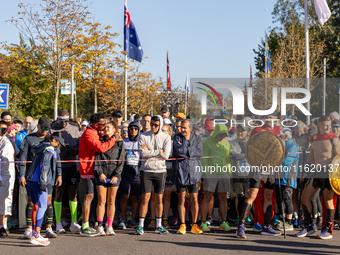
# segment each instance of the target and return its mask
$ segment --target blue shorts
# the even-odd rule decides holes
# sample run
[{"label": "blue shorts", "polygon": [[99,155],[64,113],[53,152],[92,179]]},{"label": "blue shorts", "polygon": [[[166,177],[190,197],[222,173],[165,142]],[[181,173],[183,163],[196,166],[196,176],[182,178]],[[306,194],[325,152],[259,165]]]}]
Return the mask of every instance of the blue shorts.
[{"label": "blue shorts", "polygon": [[133,179],[124,178],[124,176],[121,181],[120,186],[118,192],[118,194],[127,194],[133,196],[141,196],[142,192],[141,185],[140,177],[137,177]]},{"label": "blue shorts", "polygon": [[95,178],[95,185],[98,186],[103,186],[109,188],[114,187],[118,187],[120,183],[121,179],[117,179],[117,180],[116,184],[111,184],[110,181],[112,179],[108,178],[107,177],[106,182],[100,182],[98,178]]}]

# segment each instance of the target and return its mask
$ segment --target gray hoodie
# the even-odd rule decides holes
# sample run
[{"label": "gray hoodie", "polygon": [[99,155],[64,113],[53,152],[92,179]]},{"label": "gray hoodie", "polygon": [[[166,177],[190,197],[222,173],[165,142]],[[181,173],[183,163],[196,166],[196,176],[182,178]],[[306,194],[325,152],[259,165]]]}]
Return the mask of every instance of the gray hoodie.
[{"label": "gray hoodie", "polygon": [[[150,161],[142,161],[141,164],[140,171],[159,173],[166,172],[166,168],[165,159],[169,158],[170,153],[171,149],[171,139],[169,135],[165,134],[161,131],[163,124],[163,119],[160,115],[156,115],[160,120],[159,132],[155,135],[151,130],[141,134],[139,138],[138,144],[141,157],[141,159],[153,159]],[[144,143],[150,150],[143,150],[141,146]],[[153,160],[155,159],[163,159],[165,160]],[[163,153],[160,152],[161,148],[163,151]]]}]

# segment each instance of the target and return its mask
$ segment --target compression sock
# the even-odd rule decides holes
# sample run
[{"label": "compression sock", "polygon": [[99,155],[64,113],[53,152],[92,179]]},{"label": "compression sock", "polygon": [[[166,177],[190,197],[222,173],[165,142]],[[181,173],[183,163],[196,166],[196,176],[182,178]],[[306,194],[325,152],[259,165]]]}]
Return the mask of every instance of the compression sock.
[{"label": "compression sock", "polygon": [[75,201],[69,201],[69,205],[71,213],[71,221],[73,222],[77,222],[77,201],[73,202]]},{"label": "compression sock", "polygon": [[162,219],[163,218],[156,218],[156,228],[163,226],[161,225]]},{"label": "compression sock", "polygon": [[312,224],[311,218],[311,214],[308,210],[306,206],[307,205],[303,205],[302,207],[304,216],[304,223],[305,227],[307,227]]},{"label": "compression sock", "polygon": [[145,219],[144,217],[140,217],[139,220],[139,225],[140,227],[144,227],[144,223]]},{"label": "compression sock", "polygon": [[41,228],[40,227],[36,227],[35,230],[35,236],[37,239],[40,235],[40,232]]},{"label": "compression sock", "polygon": [[97,218],[98,226],[103,226],[103,218]]},{"label": "compression sock", "polygon": [[52,204],[49,204],[47,207],[45,214],[46,214],[47,218],[47,225],[52,225],[53,221],[53,209]]},{"label": "compression sock", "polygon": [[109,218],[107,219],[108,227],[112,226],[113,220],[113,218]]},{"label": "compression sock", "polygon": [[54,207],[56,218],[56,223],[61,223],[61,218],[62,206],[62,202],[58,202],[54,201]]},{"label": "compression sock", "polygon": [[249,213],[252,206],[253,205],[246,202],[244,202],[240,216],[240,221],[239,223],[240,225],[245,224],[246,219]]},{"label": "compression sock", "polygon": [[272,208],[272,205],[268,205],[270,206],[267,206],[266,211],[264,215],[264,225],[268,227],[271,225]]},{"label": "compression sock", "polygon": [[26,208],[26,217],[27,227],[33,228],[32,227],[32,222],[31,215],[32,217],[33,206],[28,204]]},{"label": "compression sock", "polygon": [[329,229],[330,231],[332,226],[333,225],[334,217],[335,210],[333,209],[326,209],[326,221],[325,228]]}]

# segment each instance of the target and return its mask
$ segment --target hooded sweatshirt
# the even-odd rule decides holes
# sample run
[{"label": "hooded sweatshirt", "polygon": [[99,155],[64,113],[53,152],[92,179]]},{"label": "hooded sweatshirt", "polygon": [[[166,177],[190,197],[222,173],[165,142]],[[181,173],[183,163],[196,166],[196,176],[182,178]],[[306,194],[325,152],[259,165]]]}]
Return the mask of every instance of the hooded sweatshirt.
[{"label": "hooded sweatshirt", "polygon": [[[230,145],[228,141],[224,138],[220,141],[217,140],[216,137],[219,134],[228,134],[228,127],[222,124],[218,124],[215,126],[215,130],[212,135],[203,141],[203,156],[228,156],[230,152]],[[201,158],[202,168],[202,174],[210,173],[213,174],[221,174],[230,173],[229,169],[231,165],[231,161],[229,157],[218,157],[214,158]]]},{"label": "hooded sweatshirt", "polygon": [[124,146],[126,153],[126,160],[122,174],[122,178],[131,179],[138,178],[140,173],[139,170],[141,163],[139,160],[140,158],[140,152],[138,148],[138,141],[140,134],[140,127],[138,123],[139,122],[134,121],[129,124],[128,129],[128,131],[130,127],[134,126],[138,128],[138,133],[136,137],[132,138],[129,131],[128,132],[128,138],[124,138]]},{"label": "hooded sweatshirt", "polygon": [[[163,124],[163,119],[160,115],[156,115],[159,119],[159,131],[155,135],[151,130],[141,134],[138,142],[140,154],[142,159],[152,159],[150,160],[142,161],[140,171],[150,172],[157,173],[161,173],[166,172],[166,167],[165,160],[169,158],[170,153],[171,149],[171,139],[169,135],[165,134],[161,131]],[[149,150],[142,150],[142,144],[145,144]],[[161,148],[163,151],[163,153],[160,152]]]}]

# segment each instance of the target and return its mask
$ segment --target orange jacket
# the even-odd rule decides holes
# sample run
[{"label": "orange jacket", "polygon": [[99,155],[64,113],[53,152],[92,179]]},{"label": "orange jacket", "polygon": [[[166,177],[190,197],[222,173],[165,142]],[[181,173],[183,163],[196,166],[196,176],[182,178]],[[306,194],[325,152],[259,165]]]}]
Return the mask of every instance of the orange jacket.
[{"label": "orange jacket", "polygon": [[[94,162],[86,162],[88,160],[95,160],[95,156],[96,152],[99,153],[103,153],[107,151],[113,147],[115,143],[115,139],[114,137],[108,140],[107,142],[103,143],[99,140],[100,136],[98,132],[90,127],[82,134],[80,139],[79,150],[79,157],[80,163],[79,168],[79,172],[82,179],[95,179],[94,172]],[[83,159],[85,162],[82,162]]]}]

